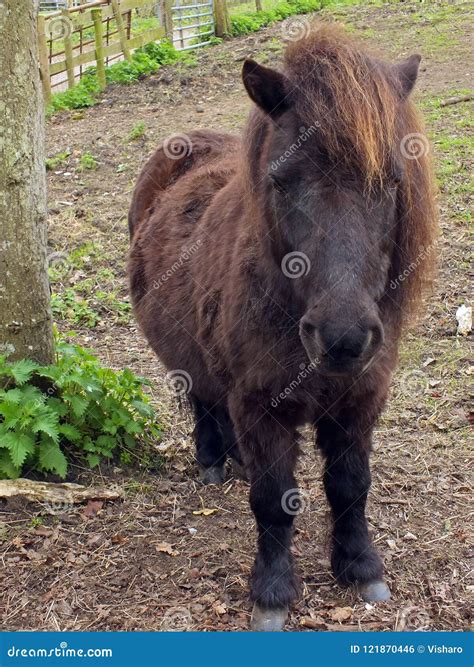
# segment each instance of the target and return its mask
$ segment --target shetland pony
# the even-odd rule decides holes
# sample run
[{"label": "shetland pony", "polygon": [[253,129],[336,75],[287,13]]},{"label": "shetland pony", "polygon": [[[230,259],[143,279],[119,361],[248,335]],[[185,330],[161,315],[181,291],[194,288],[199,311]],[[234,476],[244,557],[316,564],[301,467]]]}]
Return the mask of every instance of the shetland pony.
[{"label": "shetland pony", "polygon": [[324,462],[324,486],[333,517],[332,570],[341,585],[355,585],[366,601],[389,599],[380,558],[370,541],[364,509],[371,481],[369,459],[372,432],[385,403],[402,328],[429,278],[436,227],[435,207],[426,140],[409,96],[416,81],[420,57],[416,55],[392,65],[369,54],[337,26],[323,26],[287,47],[281,72],[247,60],[243,67],[243,83],[254,104],[241,138],[206,129],[166,140],[145,165],[135,188],[129,215],[131,242],[129,277],[135,315],[150,344],[174,377],[183,382],[195,412],[196,456],[205,482],[221,482],[227,456],[242,464],[250,481],[250,504],[256,519],[258,547],[249,587],[254,605],[251,627],[257,630],[281,630],[298,589],[290,547],[294,520],[299,508],[294,471],[298,456],[298,428],[312,423]]}]

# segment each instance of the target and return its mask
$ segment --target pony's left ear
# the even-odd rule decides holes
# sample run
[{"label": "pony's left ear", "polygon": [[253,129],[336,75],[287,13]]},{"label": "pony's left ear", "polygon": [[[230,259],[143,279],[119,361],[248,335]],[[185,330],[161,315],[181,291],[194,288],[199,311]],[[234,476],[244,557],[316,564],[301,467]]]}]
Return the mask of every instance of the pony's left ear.
[{"label": "pony's left ear", "polygon": [[417,78],[419,66],[422,57],[418,54],[415,54],[395,65],[395,67],[401,86],[401,91],[402,99],[405,99],[411,92],[415,84]]},{"label": "pony's left ear", "polygon": [[251,59],[246,59],[243,66],[242,75],[244,85],[251,99],[265,112],[274,118],[280,116],[289,106],[285,84],[286,82],[284,75],[277,71],[259,64]]}]

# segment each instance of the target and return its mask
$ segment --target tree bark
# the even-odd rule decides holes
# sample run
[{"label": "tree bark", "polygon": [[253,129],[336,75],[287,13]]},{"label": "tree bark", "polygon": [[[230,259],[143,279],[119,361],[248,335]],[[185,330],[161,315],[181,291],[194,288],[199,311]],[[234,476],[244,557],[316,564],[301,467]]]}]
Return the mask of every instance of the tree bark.
[{"label": "tree bark", "polygon": [[54,347],[47,263],[46,219],[47,215],[45,166],[44,161],[44,115],[42,93],[39,76],[36,19],[36,0],[1,0],[0,5],[0,269],[0,353],[10,353],[12,359],[30,358],[43,363],[51,363],[54,359]]}]

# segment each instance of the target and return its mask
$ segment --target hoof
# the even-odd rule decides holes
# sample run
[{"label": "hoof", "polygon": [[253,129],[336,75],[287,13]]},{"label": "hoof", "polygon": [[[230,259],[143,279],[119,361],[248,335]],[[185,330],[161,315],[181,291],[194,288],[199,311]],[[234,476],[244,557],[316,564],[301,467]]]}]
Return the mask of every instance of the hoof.
[{"label": "hoof", "polygon": [[369,602],[388,601],[391,596],[390,590],[384,581],[380,580],[376,580],[359,586],[359,591],[364,601]]},{"label": "hoof", "polygon": [[232,472],[234,477],[243,481],[249,482],[249,478],[245,470],[244,466],[235,460],[232,460]]},{"label": "hoof", "polygon": [[250,628],[253,631],[274,632],[283,631],[285,623],[288,617],[288,608],[272,609],[263,609],[256,604],[255,604],[253,608],[251,619]]},{"label": "hoof", "polygon": [[225,479],[225,473],[224,466],[213,466],[206,468],[200,466],[199,469],[200,477],[201,481],[205,484],[222,484]]}]

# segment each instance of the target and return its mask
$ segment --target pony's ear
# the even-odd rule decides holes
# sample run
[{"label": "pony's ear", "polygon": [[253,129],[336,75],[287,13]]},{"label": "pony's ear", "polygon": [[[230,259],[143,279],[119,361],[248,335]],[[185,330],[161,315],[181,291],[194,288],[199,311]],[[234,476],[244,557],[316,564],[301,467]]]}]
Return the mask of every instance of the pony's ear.
[{"label": "pony's ear", "polygon": [[401,84],[401,89],[402,99],[405,99],[411,92],[415,84],[417,78],[419,65],[422,57],[418,54],[415,54],[396,64],[395,67],[398,78]]},{"label": "pony's ear", "polygon": [[289,106],[285,84],[286,80],[284,75],[272,69],[260,65],[251,59],[246,59],[243,66],[242,75],[244,85],[251,99],[266,113],[275,118],[282,114]]}]

